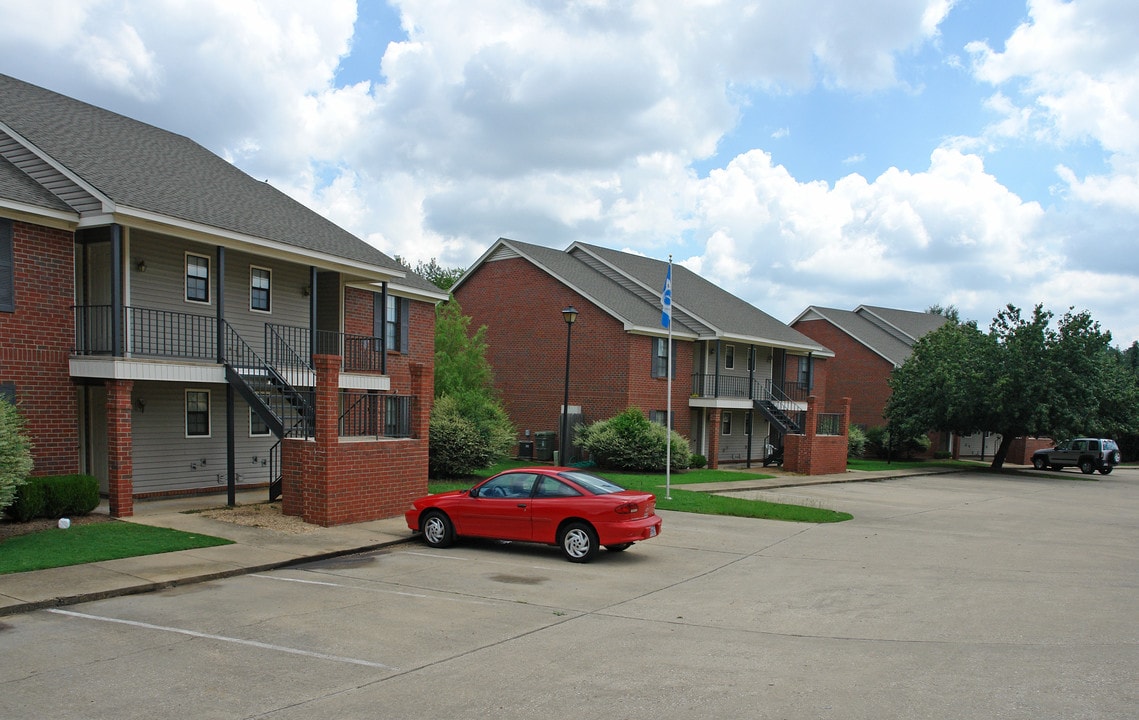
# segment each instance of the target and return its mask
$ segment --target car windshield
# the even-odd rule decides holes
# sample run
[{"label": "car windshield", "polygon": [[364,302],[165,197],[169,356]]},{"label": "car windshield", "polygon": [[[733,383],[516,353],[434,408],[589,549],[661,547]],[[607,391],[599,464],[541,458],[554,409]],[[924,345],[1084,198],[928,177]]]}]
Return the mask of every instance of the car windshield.
[{"label": "car windshield", "polygon": [[597,495],[621,492],[625,489],[605,479],[589,473],[576,471],[558,473],[560,476],[572,481],[580,486]]}]

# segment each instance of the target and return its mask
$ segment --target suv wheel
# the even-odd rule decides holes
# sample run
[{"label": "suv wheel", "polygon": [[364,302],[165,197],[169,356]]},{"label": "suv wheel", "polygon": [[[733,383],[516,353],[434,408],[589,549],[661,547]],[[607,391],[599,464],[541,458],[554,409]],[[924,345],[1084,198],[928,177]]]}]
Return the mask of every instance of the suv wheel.
[{"label": "suv wheel", "polygon": [[1080,469],[1083,474],[1091,474],[1095,472],[1095,467],[1091,459],[1088,458],[1080,459],[1079,466]]},{"label": "suv wheel", "polygon": [[1032,460],[1033,467],[1038,470],[1043,470],[1047,466],[1047,462],[1043,456],[1034,456]]}]

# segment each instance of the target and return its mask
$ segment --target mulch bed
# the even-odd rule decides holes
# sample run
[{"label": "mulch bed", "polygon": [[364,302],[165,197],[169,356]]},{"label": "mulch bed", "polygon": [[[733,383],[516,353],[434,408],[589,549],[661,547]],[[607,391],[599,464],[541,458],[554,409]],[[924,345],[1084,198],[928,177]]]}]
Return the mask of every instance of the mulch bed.
[{"label": "mulch bed", "polygon": [[[58,520],[47,518],[39,518],[24,522],[17,522],[6,516],[0,515],[0,542],[7,538],[54,528],[57,528]],[[70,518],[72,526],[104,522],[116,521],[108,515],[102,514],[89,514],[84,516],[75,516]]]}]

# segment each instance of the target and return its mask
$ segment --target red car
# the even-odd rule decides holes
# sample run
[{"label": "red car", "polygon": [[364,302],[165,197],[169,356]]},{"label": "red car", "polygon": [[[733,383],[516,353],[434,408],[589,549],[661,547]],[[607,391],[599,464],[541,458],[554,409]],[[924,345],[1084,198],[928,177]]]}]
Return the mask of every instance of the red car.
[{"label": "red car", "polygon": [[601,545],[612,551],[623,551],[635,542],[655,537],[660,533],[662,521],[655,513],[656,497],[651,493],[626,490],[594,474],[568,467],[531,467],[504,471],[466,490],[450,491],[417,499],[405,514],[407,525],[413,531],[422,531],[424,540],[430,547],[447,547],[459,536],[478,537],[558,545],[567,559],[573,562],[588,562],[596,556]]}]

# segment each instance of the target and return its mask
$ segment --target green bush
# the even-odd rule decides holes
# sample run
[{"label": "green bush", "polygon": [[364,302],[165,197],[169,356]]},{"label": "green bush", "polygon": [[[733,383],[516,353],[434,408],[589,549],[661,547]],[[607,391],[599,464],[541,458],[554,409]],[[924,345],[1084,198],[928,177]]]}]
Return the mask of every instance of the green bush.
[{"label": "green bush", "polygon": [[500,403],[480,392],[469,392],[456,395],[444,395],[435,399],[430,420],[429,471],[432,478],[448,478],[461,477],[490,466],[508,455],[514,446],[515,430]]},{"label": "green bush", "polygon": [[24,421],[17,408],[4,397],[0,397],[0,512],[8,507],[13,501],[19,488],[24,484],[33,467],[30,441],[24,431]]},{"label": "green bush", "polygon": [[862,458],[866,452],[867,442],[867,435],[859,426],[850,426],[848,429],[848,458]]},{"label": "green bush", "polygon": [[698,469],[705,467],[707,463],[706,457],[701,454],[691,454],[689,462],[691,468]]},{"label": "green bush", "polygon": [[876,426],[866,430],[866,456],[882,459],[909,459],[928,450],[930,446],[930,439],[924,434],[898,440],[893,440],[887,427]]},{"label": "green bush", "polygon": [[37,517],[58,518],[71,515],[86,515],[99,505],[98,482],[96,478],[85,475],[31,477],[19,488],[12,504],[4,511],[16,521],[25,522]]},{"label": "green bush", "polygon": [[688,441],[674,431],[670,432],[662,425],[649,422],[642,411],[636,408],[630,408],[615,417],[579,427],[578,442],[600,467],[618,470],[645,471],[664,471],[667,453],[671,453],[671,469],[676,470],[689,468],[690,456]]}]

